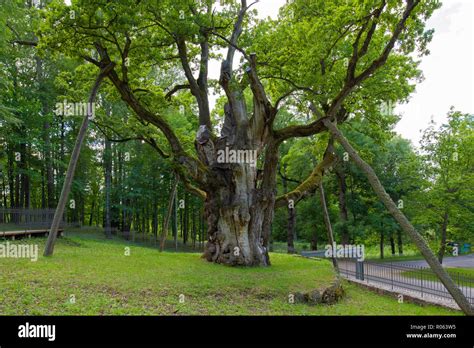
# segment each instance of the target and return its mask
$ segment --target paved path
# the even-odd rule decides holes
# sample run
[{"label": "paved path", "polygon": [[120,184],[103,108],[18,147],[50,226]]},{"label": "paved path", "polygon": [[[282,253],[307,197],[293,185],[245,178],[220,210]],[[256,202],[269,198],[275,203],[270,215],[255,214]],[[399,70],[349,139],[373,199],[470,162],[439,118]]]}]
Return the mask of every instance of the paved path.
[{"label": "paved path", "polygon": [[[472,268],[474,269],[474,253],[469,254],[457,256],[458,257],[445,257],[443,260],[443,266],[446,267]],[[393,261],[393,264],[407,265],[421,267],[429,267],[425,260],[413,260],[411,261]],[[319,251],[305,251],[300,254],[306,257],[324,257],[324,250]]]},{"label": "paved path", "polygon": [[[472,268],[474,269],[474,253],[469,254],[457,256],[458,257],[445,257],[443,260],[443,266],[446,267]],[[423,260],[414,260],[412,261],[394,261],[393,264],[401,264],[414,266],[421,267],[428,267],[427,261]]]}]

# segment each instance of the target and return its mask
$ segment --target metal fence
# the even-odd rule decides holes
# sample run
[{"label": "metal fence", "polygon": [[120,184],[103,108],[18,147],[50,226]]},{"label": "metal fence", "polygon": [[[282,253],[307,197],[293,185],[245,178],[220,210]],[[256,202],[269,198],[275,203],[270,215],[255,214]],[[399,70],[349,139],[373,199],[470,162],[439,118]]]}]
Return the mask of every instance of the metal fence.
[{"label": "metal fence", "polygon": [[[389,287],[393,290],[402,289],[418,293],[423,297],[438,297],[450,300],[453,300],[451,295],[430,268],[420,267],[389,262],[379,263],[366,261],[360,262],[345,259],[339,261],[339,266],[341,275],[362,281],[382,284]],[[452,279],[464,294],[474,308],[474,277],[468,275],[461,272],[450,269],[448,271]]]}]

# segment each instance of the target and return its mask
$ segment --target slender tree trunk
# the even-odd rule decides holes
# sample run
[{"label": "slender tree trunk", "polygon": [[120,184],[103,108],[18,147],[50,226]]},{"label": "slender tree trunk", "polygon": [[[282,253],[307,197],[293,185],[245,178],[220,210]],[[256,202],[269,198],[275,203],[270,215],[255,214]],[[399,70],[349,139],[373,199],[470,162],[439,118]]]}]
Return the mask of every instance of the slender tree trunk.
[{"label": "slender tree trunk", "polygon": [[442,264],[445,252],[446,247],[447,233],[448,222],[449,218],[449,214],[447,210],[446,210],[443,216],[443,220],[441,228],[441,238],[440,247],[438,255],[438,259],[441,264]]},{"label": "slender tree trunk", "polygon": [[466,315],[474,315],[474,309],[461,291],[453,281],[448,273],[443,268],[421,235],[417,232],[413,226],[405,216],[398,208],[396,204],[386,192],[373,169],[360,157],[356,151],[333,123],[326,119],[324,124],[337,141],[342,145],[356,164],[366,175],[368,180],[378,197],[383,203],[389,212],[400,225],[404,231],[408,234],[426,260],[433,271],[444,285],[458,305]]},{"label": "slender tree trunk", "polygon": [[56,241],[58,229],[63,215],[67,199],[70,192],[75,170],[79,157],[82,145],[85,138],[90,117],[92,116],[92,103],[95,102],[95,98],[100,85],[104,77],[103,72],[101,72],[97,78],[90,94],[87,114],[84,118],[72,153],[61,193],[51,227],[47,242],[45,247],[44,256],[49,256],[53,254],[55,241]]},{"label": "slender tree trunk", "polygon": [[197,233],[196,226],[196,219],[195,214],[196,216],[194,209],[191,210],[192,218],[192,247],[194,251],[196,244],[196,231]]},{"label": "slender tree trunk", "polygon": [[341,166],[336,165],[335,170],[338,186],[339,217],[342,224],[341,243],[344,245],[349,244],[350,238],[348,228],[348,214],[346,200],[346,190],[347,192],[346,178],[344,170]]},{"label": "slender tree trunk", "polygon": [[310,244],[310,249],[313,251],[317,251],[318,249],[318,242],[317,231],[315,228],[315,231],[312,236]]},{"label": "slender tree trunk", "polygon": [[118,213],[119,222],[118,223],[119,227],[122,232],[124,231],[125,223],[124,225],[125,219],[125,201],[123,196],[123,192],[124,172],[125,172],[123,162],[124,158],[123,157],[123,152],[120,150],[118,150],[118,157],[117,155],[118,161],[118,197],[119,195],[118,201],[121,208],[119,212]]},{"label": "slender tree trunk", "polygon": [[[20,146],[21,159],[20,163],[21,173],[20,177],[21,181],[20,198],[20,203],[18,207],[28,209],[30,205],[30,182],[29,178],[28,169],[27,152],[28,152],[26,143],[22,143]],[[26,219],[26,214],[25,217]]]},{"label": "slender tree trunk", "polygon": [[[54,182],[53,164],[52,161],[50,133],[50,123],[46,120],[43,125],[43,129],[44,135],[43,134],[44,148],[44,168],[46,176],[46,186],[47,208],[53,208],[55,203]],[[46,112],[46,110],[43,111]]]},{"label": "slender tree trunk", "polygon": [[177,192],[176,190],[175,195],[173,201],[174,201],[173,208],[172,212],[173,212],[172,226],[172,230],[174,238],[174,242],[175,250],[176,252],[178,249],[178,201]]},{"label": "slender tree trunk", "polygon": [[15,208],[19,208],[21,207],[20,196],[21,178],[21,174],[20,176],[21,169],[20,165],[17,165],[16,167],[15,186]]},{"label": "slender tree trunk", "polygon": [[108,239],[112,238],[111,231],[111,191],[112,169],[112,155],[111,142],[105,138],[104,161],[104,166],[105,188],[105,234]]},{"label": "slender tree trunk", "polygon": [[396,253],[395,242],[393,234],[393,232],[390,236],[390,239],[391,253],[393,257]]},{"label": "slender tree trunk", "polygon": [[94,194],[93,199],[91,205],[90,215],[89,220],[89,226],[92,226],[93,224],[94,210],[95,208],[96,198]]},{"label": "slender tree trunk", "polygon": [[380,243],[379,247],[380,253],[380,259],[384,259],[384,234],[385,236],[383,229],[383,225],[380,232]]},{"label": "slender tree trunk", "polygon": [[8,178],[8,182],[10,198],[10,205],[11,209],[16,207],[15,200],[15,195],[14,176],[14,152],[9,150],[8,155],[8,175],[7,173]]},{"label": "slender tree trunk", "polygon": [[403,255],[403,245],[402,234],[400,229],[397,229],[397,235],[398,253],[399,255]]},{"label": "slender tree trunk", "polygon": [[[296,227],[296,207],[292,204],[288,204],[287,211],[288,215],[287,222],[287,254],[293,254],[297,252],[294,246],[294,239]],[[283,168],[284,174],[285,175],[281,175],[283,190],[285,194],[288,192],[288,183],[286,177],[285,178],[286,172],[286,166],[284,163]]]},{"label": "slender tree trunk", "polygon": [[163,230],[162,233],[160,243],[160,251],[164,251],[165,243],[167,238],[169,222],[171,215],[173,211],[174,202],[176,198],[176,194],[178,183],[178,178],[176,174],[175,176],[175,180],[171,190],[168,202],[168,205],[167,214],[164,220]]},{"label": "slender tree trunk", "polygon": [[184,212],[183,231],[183,245],[186,245],[188,240],[189,217],[188,200],[188,196],[185,191],[184,193],[185,197],[184,208]]},{"label": "slender tree trunk", "polygon": [[[326,203],[325,193],[323,183],[321,178],[319,185],[320,200],[322,209],[325,226],[326,226],[328,241],[331,246],[332,247],[335,241],[334,239],[332,227]],[[337,274],[339,274],[339,269],[337,260],[335,254],[334,256],[333,254],[332,259],[333,266]]]},{"label": "slender tree trunk", "polygon": [[44,166],[41,170],[41,207],[42,209],[46,209],[47,207],[46,190],[45,185],[45,173]]},{"label": "slender tree trunk", "polygon": [[44,126],[45,136],[45,162],[46,176],[47,198],[47,202],[48,208],[53,208],[55,204],[55,196],[54,179],[54,175],[51,154],[51,145],[49,132],[50,126],[48,122],[45,122]]},{"label": "slender tree trunk", "polygon": [[287,233],[287,253],[290,254],[295,254],[296,250],[294,246],[294,238],[296,226],[296,207],[288,207],[288,212]]},{"label": "slender tree trunk", "polygon": [[158,234],[158,227],[159,223],[158,218],[159,220],[158,213],[158,202],[155,200],[153,204],[153,212],[152,229],[152,233],[154,237],[154,241],[155,245],[157,244]]},{"label": "slender tree trunk", "polygon": [[[2,198],[0,199],[3,199],[3,208],[5,208],[6,209],[8,207],[7,202],[6,185],[5,178],[5,174],[2,170]],[[7,216],[2,211],[2,214],[0,214],[0,222],[2,223],[6,222]]]}]

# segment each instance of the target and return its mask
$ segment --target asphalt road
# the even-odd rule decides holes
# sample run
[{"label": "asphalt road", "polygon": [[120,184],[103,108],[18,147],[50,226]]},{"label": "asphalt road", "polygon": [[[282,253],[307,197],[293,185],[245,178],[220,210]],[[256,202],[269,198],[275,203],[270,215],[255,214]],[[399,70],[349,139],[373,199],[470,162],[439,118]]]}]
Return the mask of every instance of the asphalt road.
[{"label": "asphalt road", "polygon": [[[458,257],[445,257],[443,260],[443,266],[446,267],[469,268],[474,268],[474,253],[469,254],[457,256]],[[393,264],[406,265],[421,267],[429,267],[425,260],[413,260],[411,261],[393,261]],[[304,256],[309,257],[324,257],[324,250],[322,251],[307,251],[300,253]]]},{"label": "asphalt road", "polygon": [[[469,254],[457,256],[458,257],[445,257],[443,260],[443,266],[446,267],[470,268],[474,268],[474,253]],[[397,261],[392,264],[402,264],[420,267],[428,267],[426,260],[414,260],[412,261]]]}]

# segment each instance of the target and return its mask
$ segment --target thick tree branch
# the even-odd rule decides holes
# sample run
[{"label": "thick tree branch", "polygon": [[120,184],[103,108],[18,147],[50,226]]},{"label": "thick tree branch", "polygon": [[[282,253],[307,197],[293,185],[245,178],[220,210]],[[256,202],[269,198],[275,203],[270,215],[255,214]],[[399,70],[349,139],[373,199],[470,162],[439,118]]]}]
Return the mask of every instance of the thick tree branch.
[{"label": "thick tree branch", "polygon": [[[357,76],[352,77],[352,68],[355,72],[357,61],[354,66],[350,63],[348,69],[348,74],[343,87],[331,103],[325,114],[325,119],[333,119],[337,117],[340,124],[343,119],[339,117],[341,108],[345,99],[353,91],[366,79],[371,76],[374,72],[385,64],[396,42],[405,28],[405,25],[407,20],[420,0],[407,0],[407,4],[403,13],[381,55],[370,64],[370,66]],[[274,132],[276,137],[280,140],[284,140],[292,137],[296,137],[313,135],[325,130],[325,127],[322,121],[323,117],[307,125],[290,126]],[[372,34],[366,38],[362,51],[356,53],[356,57],[360,53],[364,53],[365,45],[369,46]],[[381,15],[377,12],[373,14],[378,17]],[[378,9],[382,11],[384,4]]]},{"label": "thick tree branch", "polygon": [[[186,154],[178,138],[168,123],[159,115],[150,111],[144,106],[141,104],[132,91],[128,83],[120,79],[114,68],[107,72],[107,76],[114,85],[123,99],[132,109],[141,120],[148,122],[156,126],[163,133],[169,144],[175,160],[181,165],[185,166],[195,181],[202,185],[206,185],[205,181],[207,174],[207,170],[203,167],[201,163],[194,158]],[[111,62],[106,49],[96,42],[96,47],[103,62]]]},{"label": "thick tree branch", "polygon": [[299,185],[294,190],[287,193],[278,197],[275,203],[275,207],[280,207],[285,206],[292,202],[294,206],[300,201],[311,194],[315,192],[322,180],[325,171],[333,165],[337,157],[334,153],[334,147],[333,149],[332,139],[330,139],[322,159],[317,165],[309,176]]},{"label": "thick tree branch", "polygon": [[228,69],[232,72],[234,54],[237,46],[237,42],[242,32],[242,28],[243,22],[247,9],[247,0],[241,0],[241,8],[237,17],[231,37],[229,43],[226,60],[228,67]]},{"label": "thick tree branch", "polygon": [[[207,74],[208,46],[207,39],[201,42],[201,48],[205,50],[200,53],[202,54],[201,58],[205,61],[200,63],[205,65],[203,67],[201,64],[199,80],[196,80],[192,72],[189,61],[185,39],[182,37],[177,37],[176,42],[180,59],[184,72],[189,84],[191,92],[195,97],[198,104],[199,112],[199,121],[200,125],[205,125],[210,131],[212,128],[210,117],[210,113],[207,88]],[[203,77],[205,73],[206,77]]]},{"label": "thick tree branch", "polygon": [[349,83],[351,85],[358,86],[363,81],[373,74],[376,70],[385,64],[396,42],[405,28],[406,21],[407,21],[416,6],[419,4],[420,0],[407,0],[407,5],[400,20],[397,24],[388,43],[386,45],[381,55],[377,59],[373,61],[371,65]]}]

